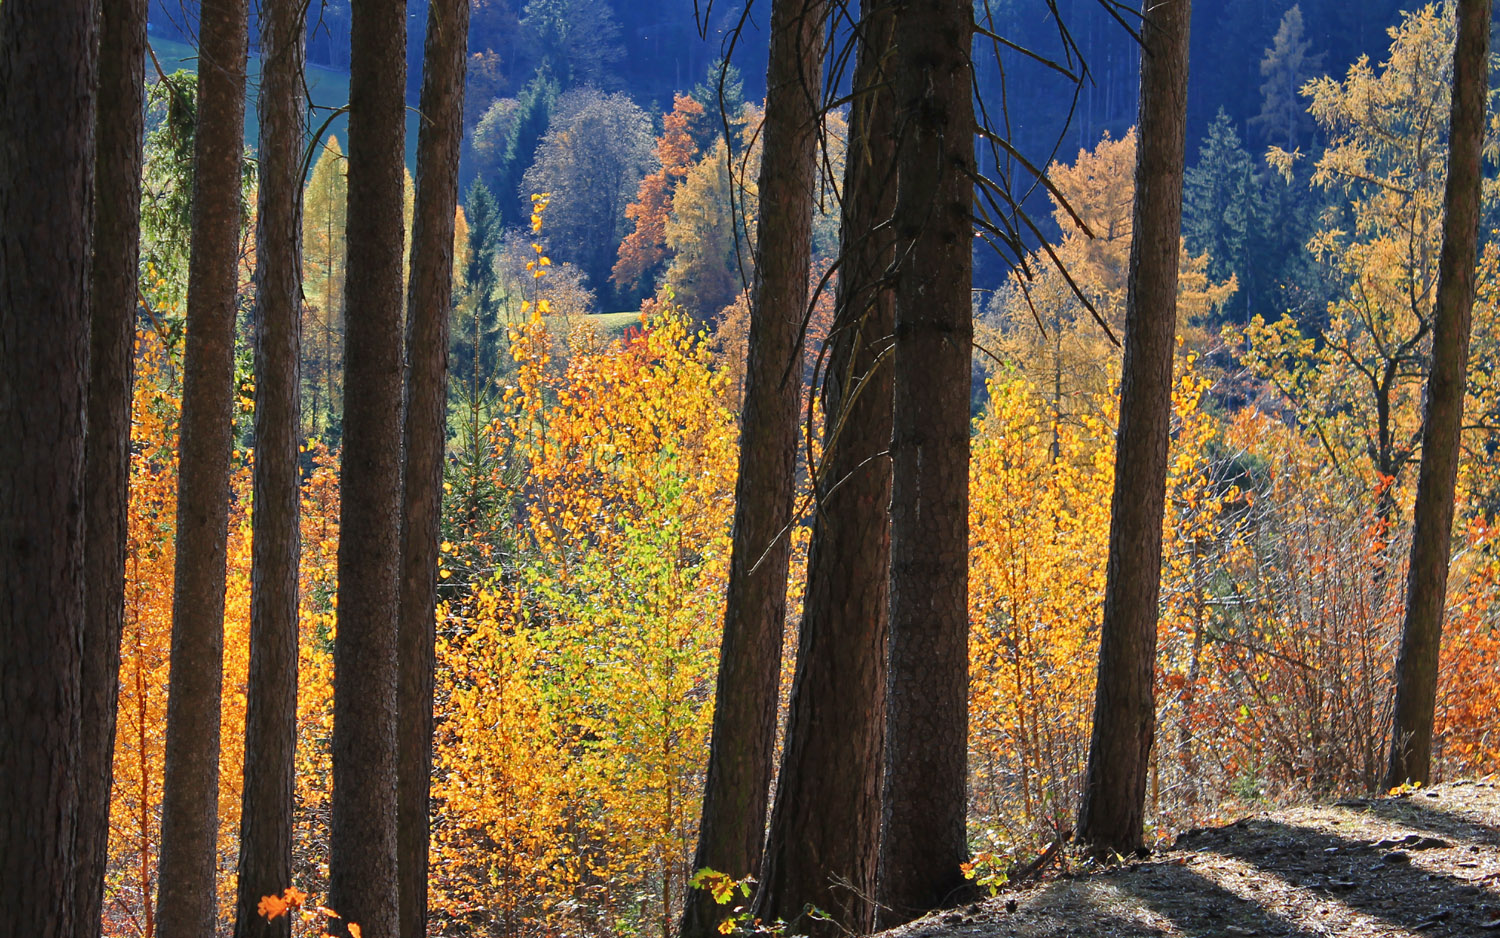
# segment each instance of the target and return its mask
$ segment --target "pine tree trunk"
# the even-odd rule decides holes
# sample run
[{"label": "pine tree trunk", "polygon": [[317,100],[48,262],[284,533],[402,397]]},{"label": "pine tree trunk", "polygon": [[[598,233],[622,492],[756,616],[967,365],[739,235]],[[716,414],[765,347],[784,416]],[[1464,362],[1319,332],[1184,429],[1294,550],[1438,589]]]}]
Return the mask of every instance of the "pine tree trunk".
[{"label": "pine tree trunk", "polygon": [[0,5],[0,533],[0,873],[0,937],[9,938],[72,938],[80,868],[75,846],[81,791],[81,657],[85,607],[84,450],[89,321],[88,290],[95,109],[94,0],[8,0]]},{"label": "pine tree trunk", "polygon": [[95,153],[87,436],[85,443],[85,601],[82,675],[82,722],[78,835],[78,876],[74,915],[76,938],[95,938],[100,932],[119,682],[120,644],[124,618],[134,331],[137,297],[147,3],[143,0],[105,0],[100,5],[99,69]]},{"label": "pine tree trunk", "polygon": [[301,311],[301,159],[307,124],[303,107],[304,25],[301,0],[263,0],[261,15],[262,68],[259,107],[259,200],[256,257],[254,466],[250,644],[235,932],[236,938],[290,936],[290,915],[267,921],[256,912],[261,897],[281,894],[291,883],[299,622],[300,493],[299,478]]},{"label": "pine tree trunk", "polygon": [[425,47],[406,330],[407,368],[398,635],[398,860],[401,938],[424,938],[427,932],[429,813],[435,671],[435,625],[446,420],[447,378],[454,239],[469,11],[469,0],[434,0],[429,8]]},{"label": "pine tree trunk", "polygon": [[1475,273],[1481,194],[1481,156],[1484,139],[1491,11],[1489,0],[1459,0],[1450,130],[1450,153],[1445,198],[1444,231],[1434,312],[1433,362],[1428,381],[1402,643],[1396,667],[1395,705],[1387,786],[1430,781],[1432,741],[1442,627],[1446,595],[1472,311],[1476,288]]},{"label": "pine tree trunk", "polygon": [[969,0],[906,1],[895,4],[892,76],[896,113],[898,183],[894,219],[896,267],[892,458],[890,622],[878,893],[882,926],[891,926],[964,897],[968,883],[959,867],[966,859],[968,659],[968,469],[970,432],[972,231],[971,220],[974,121],[969,56],[972,16]]},{"label": "pine tree trunk", "polygon": [[1143,18],[1139,147],[1127,298],[1124,358],[1105,597],[1093,729],[1077,837],[1101,854],[1130,852],[1141,844],[1147,773],[1155,726],[1154,674],[1170,417],[1185,139],[1185,116],[1190,0],[1170,0],[1148,8]]},{"label": "pine tree trunk", "polygon": [[176,554],[161,829],[157,923],[159,938],[199,938],[214,931],[223,634],[233,395],[234,336],[241,214],[241,174],[248,9],[245,0],[204,0],[200,20],[198,100],[182,413],[180,424]]},{"label": "pine tree trunk", "polygon": [[330,839],[330,904],[347,922],[355,922],[371,937],[395,935],[397,929],[396,806],[396,652],[399,534],[402,366],[405,0],[368,0],[353,7],[349,121],[345,362],[337,630],[334,652],[335,678],[332,811]]},{"label": "pine tree trunk", "polygon": [[[786,920],[791,930],[832,938],[843,933],[864,934],[873,929],[882,742],[884,732],[885,648],[888,608],[891,473],[888,453],[891,431],[893,297],[881,280],[893,257],[888,230],[876,228],[890,219],[895,195],[890,96],[882,86],[881,64],[892,44],[890,6],[867,4],[862,16],[843,195],[842,244],[835,319],[823,392],[824,454],[817,481],[819,499],[808,560],[808,579],[783,755],[755,915],[764,921]],[[809,904],[830,915],[831,923],[802,916]]]},{"label": "pine tree trunk", "polygon": [[[825,0],[773,0],[762,163],[759,181],[761,213],[759,223],[730,570],[704,806],[693,869],[711,868],[738,878],[759,874],[771,780],[789,560],[802,373],[798,359],[801,328],[806,312],[821,81]],[[712,938],[722,914],[705,889],[688,893],[682,925],[683,938]]]}]

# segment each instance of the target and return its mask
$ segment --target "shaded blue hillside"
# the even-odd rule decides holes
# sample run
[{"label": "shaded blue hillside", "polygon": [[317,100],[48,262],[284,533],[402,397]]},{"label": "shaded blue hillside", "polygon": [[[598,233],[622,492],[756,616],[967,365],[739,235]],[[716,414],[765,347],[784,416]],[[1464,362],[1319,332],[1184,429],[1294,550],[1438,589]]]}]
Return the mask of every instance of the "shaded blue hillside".
[{"label": "shaded blue hillside", "polygon": [[[310,64],[306,71],[306,81],[315,109],[310,122],[315,130],[327,118],[331,109],[345,105],[348,101],[349,79],[347,72]],[[197,51],[193,46],[165,36],[153,26],[149,36],[150,45],[162,70],[168,74],[179,69],[195,71],[197,66]],[[260,64],[259,57],[251,54],[246,92],[246,141],[252,148],[256,145],[258,130],[257,100],[258,96]],[[417,119],[416,111],[409,108],[407,120],[406,159],[408,167],[415,174]],[[330,123],[326,132],[336,135],[347,150],[347,116],[340,115]],[[156,80],[155,67],[149,60],[145,68],[148,79]]]}]

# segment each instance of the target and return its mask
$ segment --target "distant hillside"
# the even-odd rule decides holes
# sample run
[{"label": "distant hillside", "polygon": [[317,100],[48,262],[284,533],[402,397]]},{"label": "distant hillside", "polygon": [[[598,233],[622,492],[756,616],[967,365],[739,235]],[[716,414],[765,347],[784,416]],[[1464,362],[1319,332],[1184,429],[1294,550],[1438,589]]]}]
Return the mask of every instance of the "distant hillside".
[{"label": "distant hillside", "polygon": [[[311,119],[312,128],[319,127],[333,109],[347,104],[349,92],[349,77],[346,71],[310,64],[306,71],[306,82],[315,109]],[[149,36],[150,45],[162,70],[168,74],[180,69],[195,71],[197,66],[197,50],[191,45],[163,35],[154,26]],[[259,85],[260,63],[258,56],[251,54],[247,87],[245,134],[247,144],[254,148],[258,137],[258,118],[256,105]],[[415,172],[417,122],[415,110],[408,112],[406,148],[408,168]],[[339,114],[329,125],[325,133],[335,134],[342,143],[347,143],[347,117]],[[155,66],[147,61],[147,78],[155,79]]]}]

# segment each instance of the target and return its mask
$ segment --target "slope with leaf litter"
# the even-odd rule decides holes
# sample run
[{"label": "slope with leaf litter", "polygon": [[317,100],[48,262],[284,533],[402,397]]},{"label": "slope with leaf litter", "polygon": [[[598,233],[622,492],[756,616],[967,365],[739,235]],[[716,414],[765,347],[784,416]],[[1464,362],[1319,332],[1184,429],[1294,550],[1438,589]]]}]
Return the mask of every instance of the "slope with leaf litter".
[{"label": "slope with leaf litter", "polygon": [[1223,938],[1320,938],[1415,938],[1419,936],[1500,936],[1500,786],[1492,776],[1486,780],[1453,782],[1388,798],[1346,800],[1327,805],[1269,810],[1221,827],[1186,832],[1171,847],[1145,859],[1100,869],[1069,859],[1045,880],[1001,892],[997,897],[960,909],[940,912],[884,934],[886,938],[1059,938],[1063,936]]}]

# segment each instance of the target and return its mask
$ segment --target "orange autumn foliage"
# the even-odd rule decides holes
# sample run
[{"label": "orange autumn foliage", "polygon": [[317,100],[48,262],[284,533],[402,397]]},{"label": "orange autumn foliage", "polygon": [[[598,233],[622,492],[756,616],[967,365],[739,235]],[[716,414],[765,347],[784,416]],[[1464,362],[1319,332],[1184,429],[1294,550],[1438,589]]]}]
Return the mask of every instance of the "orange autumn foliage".
[{"label": "orange autumn foliage", "polygon": [[[158,847],[170,638],[176,502],[176,430],[180,404],[180,364],[157,331],[139,331],[133,408],[125,621],[111,811],[104,934],[151,936],[154,932],[155,865]],[[311,851],[323,852],[316,819],[329,784],[326,733],[331,717],[330,595],[337,531],[337,478],[326,449],[313,453],[314,470],[304,496],[303,636],[299,702],[298,831],[299,881],[315,881],[317,861],[307,859]],[[237,452],[233,477],[226,587],[219,810],[219,894],[221,910],[232,909],[244,756],[243,750],[249,622],[251,518],[249,452]]]},{"label": "orange autumn foliage", "polygon": [[[1012,375],[991,382],[989,406],[976,428],[971,460],[970,569],[970,727],[971,815],[988,853],[1011,851],[1031,838],[1050,838],[1055,825],[1067,826],[1075,815],[1091,723],[1113,483],[1113,428],[1105,417],[1058,418],[1046,394],[1024,378]],[[1233,544],[1227,509],[1240,496],[1236,487],[1215,485],[1212,467],[1219,425],[1205,404],[1210,382],[1189,354],[1181,358],[1173,391],[1173,435],[1168,476],[1168,511],[1164,523],[1163,609],[1159,627],[1159,721],[1156,768],[1174,784],[1191,769],[1179,756],[1194,745],[1200,719],[1186,703],[1212,669],[1204,642],[1198,586],[1213,558],[1190,546],[1205,540]],[[1079,409],[1113,415],[1114,403],[1101,399]]]},{"label": "orange autumn foliage", "polygon": [[[624,927],[667,928],[685,889],[708,735],[735,466],[735,426],[705,346],[688,334],[682,314],[667,309],[654,316],[632,340],[611,345],[579,344],[559,372],[541,314],[511,332],[516,374],[504,397],[508,415],[490,426],[493,472],[523,464],[508,517],[492,535],[505,549],[498,572],[466,585],[446,607],[440,626],[440,723],[434,793],[438,801],[433,882],[435,908],[448,921],[502,935],[541,934],[568,927],[598,933]],[[445,542],[445,560],[468,550]]]},{"label": "orange autumn foliage", "polygon": [[672,197],[677,184],[686,177],[698,154],[693,132],[696,122],[703,118],[703,105],[690,96],[677,93],[672,110],[663,117],[663,133],[657,138],[656,153],[661,168],[643,179],[635,202],[625,208],[626,217],[636,225],[619,246],[618,260],[613,269],[612,278],[618,289],[629,289],[659,265],[667,256],[666,220],[672,209]]}]

